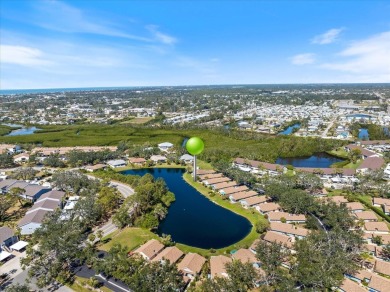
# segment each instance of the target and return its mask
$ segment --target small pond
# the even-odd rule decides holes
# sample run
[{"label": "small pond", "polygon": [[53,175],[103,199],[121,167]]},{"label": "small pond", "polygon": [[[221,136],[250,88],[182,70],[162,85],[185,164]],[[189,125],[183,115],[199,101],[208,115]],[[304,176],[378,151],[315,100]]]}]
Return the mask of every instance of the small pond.
[{"label": "small pond", "polygon": [[293,125],[292,125],[287,128],[281,132],[277,133],[280,135],[288,135],[292,133],[294,129],[298,128],[296,129],[299,129],[300,128],[300,124],[298,123]]},{"label": "small pond", "polygon": [[237,242],[244,238],[251,230],[251,223],[245,218],[217,205],[201,194],[195,189],[184,181],[183,177],[184,169],[155,168],[153,169],[143,169],[122,171],[123,174],[136,175],[142,175],[149,173],[156,178],[160,177],[164,179],[170,191],[175,194],[176,200],[170,207],[167,216],[160,224],[158,231],[158,235],[167,234],[171,235],[173,241],[196,247],[207,249],[214,248],[222,248],[228,246]]},{"label": "small pond", "polygon": [[343,159],[330,155],[324,152],[320,152],[322,153],[316,153],[311,156],[300,157],[286,158],[279,158],[276,160],[276,164],[287,165],[291,165],[295,167],[299,167],[322,168],[328,168],[334,163],[343,161]]}]

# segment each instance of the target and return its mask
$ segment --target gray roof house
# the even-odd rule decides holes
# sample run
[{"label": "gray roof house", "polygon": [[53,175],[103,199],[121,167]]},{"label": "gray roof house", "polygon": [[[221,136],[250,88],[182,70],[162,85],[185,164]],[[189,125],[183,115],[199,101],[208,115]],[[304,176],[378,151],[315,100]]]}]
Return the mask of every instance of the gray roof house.
[{"label": "gray roof house", "polygon": [[51,211],[40,209],[35,210],[35,211],[25,215],[20,221],[18,225],[21,229],[21,234],[24,235],[29,235],[34,233],[34,231],[40,227],[46,214],[53,211]]},{"label": "gray roof house", "polygon": [[111,160],[106,163],[112,168],[115,168],[122,167],[126,166],[126,161],[122,160],[123,159],[120,159],[116,160]]},{"label": "gray roof house", "polygon": [[186,154],[182,155],[179,159],[180,161],[184,161],[186,163],[192,163],[194,159],[194,157],[188,154]]},{"label": "gray roof house", "polygon": [[18,239],[16,235],[15,237],[13,230],[8,227],[7,227],[3,226],[5,227],[0,227],[0,251],[10,247],[10,246],[18,241]]}]

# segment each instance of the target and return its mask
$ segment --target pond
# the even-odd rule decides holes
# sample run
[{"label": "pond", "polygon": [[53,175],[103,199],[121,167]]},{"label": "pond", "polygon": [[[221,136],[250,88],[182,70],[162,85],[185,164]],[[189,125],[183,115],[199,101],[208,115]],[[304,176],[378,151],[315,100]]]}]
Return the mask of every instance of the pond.
[{"label": "pond", "polygon": [[300,124],[298,123],[296,124],[295,124],[291,126],[290,126],[283,131],[278,133],[280,135],[288,135],[292,133],[293,131],[293,129],[300,128]]},{"label": "pond", "polygon": [[311,156],[300,157],[288,158],[279,158],[276,160],[276,164],[287,165],[291,165],[295,167],[299,167],[322,168],[328,168],[334,163],[343,161],[343,159],[330,155],[324,152],[320,152],[322,153],[316,153]]},{"label": "pond", "polygon": [[358,138],[364,140],[369,140],[369,136],[368,129],[364,128],[360,128],[362,129],[359,129]]},{"label": "pond", "polygon": [[33,126],[34,127],[24,127],[20,129],[17,129],[12,131],[7,135],[5,136],[11,136],[28,135],[33,134],[36,130],[40,130],[40,129]]},{"label": "pond", "polygon": [[153,169],[143,169],[122,171],[123,174],[142,175],[149,173],[156,178],[160,177],[164,179],[170,191],[175,194],[176,200],[170,207],[167,216],[160,224],[158,230],[158,235],[167,234],[171,235],[173,241],[196,247],[207,249],[214,248],[222,248],[228,246],[237,242],[244,238],[251,230],[251,223],[245,218],[217,205],[201,194],[195,189],[184,181],[183,177],[184,169],[155,168]]}]

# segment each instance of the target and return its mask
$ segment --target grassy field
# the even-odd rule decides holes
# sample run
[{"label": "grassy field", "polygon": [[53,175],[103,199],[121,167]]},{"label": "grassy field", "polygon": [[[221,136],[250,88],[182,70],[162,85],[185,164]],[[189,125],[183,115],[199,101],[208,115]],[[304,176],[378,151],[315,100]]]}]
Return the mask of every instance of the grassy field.
[{"label": "grassy field", "polygon": [[144,124],[152,120],[154,118],[150,117],[134,117],[134,118],[127,121],[121,122],[121,124],[136,124],[134,125]]},{"label": "grassy field", "polygon": [[102,241],[107,241],[107,243],[99,246],[99,249],[107,251],[111,248],[114,244],[119,243],[123,246],[127,246],[128,250],[130,251],[136,248],[141,245],[145,242],[151,239],[158,239],[158,235],[155,234],[148,230],[140,228],[128,227],[121,230],[116,231],[103,238]]},{"label": "grassy field", "polygon": [[0,143],[41,144],[47,147],[76,146],[112,146],[117,145],[121,141],[125,141],[131,144],[135,144],[142,145],[146,143],[153,145],[168,141],[179,147],[185,138],[196,136],[200,137],[205,143],[205,149],[204,154],[211,153],[216,150],[223,150],[228,152],[231,157],[241,156],[265,161],[274,162],[278,156],[288,157],[310,155],[315,152],[320,152],[325,150],[329,150],[342,142],[323,139],[305,138],[290,136],[286,137],[255,134],[251,134],[233,131],[228,133],[216,130],[196,129],[186,130],[176,129],[146,128],[136,127],[130,124],[118,124],[113,125],[97,124],[69,125],[60,125],[40,126],[41,130],[31,135],[15,136],[0,136]]},{"label": "grassy field", "polygon": [[[83,284],[87,282],[89,280],[84,278],[78,277],[76,276],[73,284],[68,286],[68,287],[77,292],[89,292],[93,291],[83,286]],[[111,292],[112,290],[106,287],[101,287],[100,290],[104,292]]]},{"label": "grassy field", "polygon": [[344,166],[344,168],[356,169],[360,166],[363,161],[364,160],[359,160],[355,163],[351,162]]},{"label": "grassy field", "polygon": [[348,157],[348,152],[346,151],[341,147],[339,148],[338,148],[334,150],[328,151],[328,153],[337,157],[343,158],[347,159]]}]

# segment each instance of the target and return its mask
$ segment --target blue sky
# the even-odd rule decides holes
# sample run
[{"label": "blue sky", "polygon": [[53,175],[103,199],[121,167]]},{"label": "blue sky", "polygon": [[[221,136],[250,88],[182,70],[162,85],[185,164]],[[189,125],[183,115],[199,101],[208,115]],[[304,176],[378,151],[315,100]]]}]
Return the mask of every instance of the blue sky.
[{"label": "blue sky", "polygon": [[390,1],[237,1],[123,1],[44,1],[2,0],[0,12],[0,89],[13,89],[79,87],[230,84],[390,82]]}]

